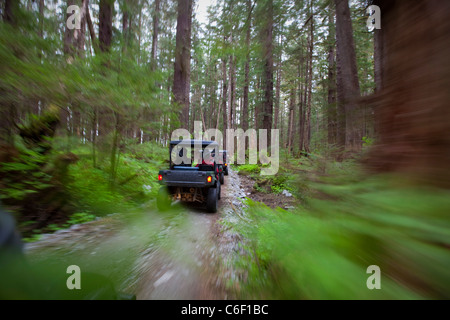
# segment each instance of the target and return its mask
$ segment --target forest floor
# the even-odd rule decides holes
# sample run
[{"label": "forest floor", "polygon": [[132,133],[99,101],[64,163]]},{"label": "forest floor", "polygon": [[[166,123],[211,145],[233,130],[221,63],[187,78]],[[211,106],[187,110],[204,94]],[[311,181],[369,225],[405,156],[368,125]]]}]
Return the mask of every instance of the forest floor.
[{"label": "forest floor", "polygon": [[246,197],[254,201],[263,203],[271,208],[278,208],[289,209],[293,208],[296,200],[292,195],[287,196],[281,193],[272,193],[262,192],[255,190],[254,186],[255,182],[252,178],[246,175],[242,175],[238,177],[240,178],[241,187],[245,193]]},{"label": "forest floor", "polygon": [[166,215],[160,213],[150,212],[131,218],[123,219],[119,213],[90,222],[73,226],[69,229],[57,231],[53,234],[44,235],[40,241],[27,244],[25,248],[29,261],[42,262],[53,257],[63,269],[72,264],[80,265],[81,277],[84,270],[98,273],[111,279],[117,289],[122,292],[135,294],[138,299],[236,299],[239,295],[239,283],[246,278],[246,270],[235,266],[234,259],[236,254],[245,254],[242,243],[246,241],[235,230],[232,226],[246,220],[245,204],[242,200],[246,197],[263,202],[271,207],[286,207],[292,200],[284,195],[262,194],[253,189],[254,182],[251,178],[239,175],[230,169],[230,174],[225,177],[225,183],[222,187],[222,197],[219,203],[219,211],[215,214],[205,214],[203,209],[190,206],[175,206],[174,211]]}]

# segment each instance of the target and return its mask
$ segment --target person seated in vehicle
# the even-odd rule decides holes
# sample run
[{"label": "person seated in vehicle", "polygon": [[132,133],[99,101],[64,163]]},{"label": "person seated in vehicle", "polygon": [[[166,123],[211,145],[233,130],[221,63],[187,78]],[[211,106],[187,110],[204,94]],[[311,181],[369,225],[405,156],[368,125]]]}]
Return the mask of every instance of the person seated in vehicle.
[{"label": "person seated in vehicle", "polygon": [[[202,161],[201,165],[205,165],[212,166],[214,167],[215,161],[214,156],[214,152],[204,152],[203,154]],[[216,173],[216,179],[219,179],[219,168],[217,165],[215,169]],[[196,167],[199,167],[200,165],[201,164],[197,164]]]}]

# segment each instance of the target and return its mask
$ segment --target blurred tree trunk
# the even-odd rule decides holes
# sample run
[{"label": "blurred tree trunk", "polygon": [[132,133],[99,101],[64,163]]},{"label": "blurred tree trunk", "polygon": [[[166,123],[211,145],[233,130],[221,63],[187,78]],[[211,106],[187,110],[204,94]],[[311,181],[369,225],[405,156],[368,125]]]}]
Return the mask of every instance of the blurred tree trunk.
[{"label": "blurred tree trunk", "polygon": [[44,0],[39,0],[39,35],[42,39],[43,38],[43,34],[44,18],[44,11],[45,5]]},{"label": "blurred tree trunk", "polygon": [[[229,81],[228,102],[228,112],[227,127],[231,129],[233,128],[234,116],[233,117],[235,110],[235,59],[234,54],[230,55],[229,76]],[[231,34],[231,43],[233,46],[233,37]]]},{"label": "blurred tree trunk", "polygon": [[[308,79],[305,76],[305,72],[308,68],[308,62],[306,59],[306,65],[303,52],[303,39],[301,45],[299,61],[299,67],[298,76],[300,80],[298,86],[299,86],[298,90],[299,94],[299,99],[298,128],[297,126],[299,139],[298,142],[298,149],[299,155],[303,151],[304,141],[304,109],[305,104],[304,101],[304,97],[306,92],[307,84]],[[307,80],[303,86],[303,82],[304,83],[303,79]]]},{"label": "blurred tree trunk", "polygon": [[360,95],[360,91],[356,60],[355,46],[353,36],[353,31],[348,0],[335,0],[336,10],[336,36],[337,54],[337,88],[338,114],[338,145],[343,149],[345,144],[345,151],[351,154],[360,152],[362,148],[362,119],[360,107],[356,101]]},{"label": "blurred tree trunk", "polygon": [[262,120],[262,116],[264,112],[264,105],[261,92],[262,92],[262,76],[258,74],[257,78],[256,89],[256,94],[255,96],[256,102],[254,106],[254,120],[255,124],[254,128],[256,129],[260,129],[261,127]]},{"label": "blurred tree trunk", "polygon": [[130,38],[131,40],[130,34],[131,32],[130,27],[132,19],[131,15],[130,6],[130,0],[126,0],[123,2],[122,15],[122,35],[123,39],[122,50],[124,54],[125,55],[126,55],[128,47],[130,44]]},{"label": "blurred tree trunk", "polygon": [[[63,47],[63,51],[68,60],[69,62],[71,57],[73,58],[75,51],[74,33],[73,29],[69,29],[66,22],[65,26],[64,41]],[[75,0],[67,0],[67,7],[68,7],[75,4]],[[65,21],[67,22],[70,16],[71,18],[72,14],[73,13],[67,13],[66,11],[65,16]]]},{"label": "blurred tree trunk", "polygon": [[74,37],[76,42],[76,46],[77,54],[80,58],[86,56],[84,55],[85,39],[86,26],[87,18],[87,8],[89,4],[89,0],[82,0],[81,13],[80,11],[81,16],[80,25],[81,29],[74,29]]},{"label": "blurred tree trunk", "polygon": [[[114,4],[112,0],[100,0],[99,9],[99,48],[101,52],[105,54],[109,53],[112,41],[112,31],[113,9]],[[114,119],[112,133],[113,140],[111,145],[110,168],[110,185],[113,190],[115,184],[118,159],[118,145],[120,140],[119,115],[116,111],[112,111],[112,118]],[[106,114],[98,114],[99,119],[103,118]],[[110,62],[106,62],[105,68],[109,67]],[[106,60],[109,61],[109,54]]]},{"label": "blurred tree trunk", "polygon": [[294,86],[290,91],[290,98],[289,113],[288,132],[287,149],[289,153],[292,153],[293,149],[294,134],[295,110],[295,84]]},{"label": "blurred tree trunk", "polygon": [[12,25],[16,25],[16,15],[17,11],[19,8],[19,1],[15,0],[4,0],[4,6],[3,17],[4,21]]},{"label": "blurred tree trunk", "polygon": [[189,79],[190,77],[191,40],[192,7],[192,0],[178,0],[178,15],[177,22],[176,45],[175,54],[174,77],[173,86],[174,102],[181,106],[180,122],[181,128],[189,129],[189,113],[190,103],[189,99],[190,83]]},{"label": "blurred tree trunk", "polygon": [[329,31],[328,42],[329,42],[328,46],[328,96],[327,119],[328,141],[328,145],[334,145],[336,142],[336,124],[337,120],[336,99],[336,76],[335,43],[335,32],[334,15],[334,11],[330,8],[329,19],[329,23],[328,27]]},{"label": "blurred tree trunk", "polygon": [[89,6],[87,6],[86,9],[86,18],[89,31],[93,48],[95,53],[97,54],[99,50],[97,41],[93,24],[91,18],[89,8]]},{"label": "blurred tree trunk", "polygon": [[280,48],[280,52],[278,58],[276,70],[276,83],[275,104],[274,117],[274,121],[273,128],[276,129],[278,128],[279,117],[280,107],[280,99],[281,85],[282,63],[282,52],[283,52],[281,47],[282,41],[282,36],[280,33],[280,41],[278,45]]},{"label": "blurred tree trunk", "polygon": [[263,70],[264,78],[264,92],[263,115],[263,129],[267,129],[267,137],[268,145],[270,145],[271,137],[271,132],[273,120],[273,0],[264,0],[264,24],[262,34],[263,55],[264,71]]},{"label": "blurred tree trunk", "polygon": [[449,168],[450,158],[450,111],[449,107],[450,95],[450,70],[448,62],[450,55],[450,1],[418,0],[413,2],[391,1],[374,1],[374,4],[380,6],[382,14],[381,28],[384,57],[381,79],[382,87],[376,94],[375,105],[379,131],[377,143],[370,152],[369,161],[370,167],[380,172],[405,172],[425,183],[450,188],[450,172]]},{"label": "blurred tree trunk", "polygon": [[[382,90],[383,86],[383,74],[385,66],[384,65],[384,54],[383,33],[381,29],[374,29],[374,66],[375,88],[375,92],[378,93]],[[375,121],[374,130],[375,137],[377,137],[379,132],[378,123]],[[378,110],[374,109],[375,118]]]},{"label": "blurred tree trunk", "polygon": [[244,74],[245,72],[244,79],[243,106],[241,124],[242,122],[242,128],[245,132],[248,128],[249,114],[249,102],[248,98],[249,90],[249,76],[250,54],[250,49],[251,29],[252,9],[251,0],[247,0],[246,2],[248,13],[247,23],[246,36],[246,58],[245,67]]},{"label": "blurred tree trunk", "polygon": [[156,70],[157,64],[157,57],[158,39],[159,25],[160,5],[160,0],[155,0],[155,6],[153,18],[153,31],[152,40],[151,61],[151,67],[153,71]]},{"label": "blurred tree trunk", "polygon": [[[215,105],[216,101],[216,83],[219,83],[219,75],[216,69],[216,64],[214,67],[214,75],[212,78],[212,80],[209,85],[209,95],[214,103]],[[221,106],[220,95],[219,97],[219,101],[217,101],[217,109],[215,127],[213,128],[219,129],[220,119],[221,114],[222,114],[221,110]],[[213,123],[213,119],[211,119],[211,123]],[[216,108],[212,109],[216,111]]]},{"label": "blurred tree trunk", "polygon": [[99,9],[99,47],[102,52],[109,52],[112,41],[112,26],[113,4],[113,0],[100,0]]},{"label": "blurred tree trunk", "polygon": [[[84,57],[85,35],[86,26],[87,18],[87,12],[88,8],[89,0],[82,0],[80,10],[80,29],[78,29],[73,25],[71,29],[65,23],[64,42],[64,46],[63,50],[67,60],[70,63],[75,56]],[[72,5],[79,5],[79,2],[75,0],[67,0],[67,8]],[[73,17],[74,13],[66,13],[65,21],[68,21],[69,17]]]},{"label": "blurred tree trunk", "polygon": [[227,123],[227,118],[228,120],[227,113],[227,96],[228,92],[227,79],[227,74],[226,61],[225,57],[222,61],[222,102],[223,122],[223,133],[224,145],[226,145],[226,129],[228,128]]},{"label": "blurred tree trunk", "polygon": [[[309,48],[308,46],[309,51],[308,60],[309,60],[308,77],[308,95],[305,114],[303,141],[304,146],[303,147],[305,152],[308,154],[310,153],[311,128],[311,119],[312,97],[312,93],[313,71],[313,57],[314,35],[314,18],[312,15],[310,22]],[[310,3],[310,13],[312,14],[312,0]]]}]

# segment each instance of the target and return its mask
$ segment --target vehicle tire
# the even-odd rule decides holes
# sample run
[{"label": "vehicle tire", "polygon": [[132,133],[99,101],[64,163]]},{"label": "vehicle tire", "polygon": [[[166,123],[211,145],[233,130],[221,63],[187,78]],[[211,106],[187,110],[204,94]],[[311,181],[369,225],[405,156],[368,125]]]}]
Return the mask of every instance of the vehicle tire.
[{"label": "vehicle tire", "polygon": [[227,166],[224,172],[227,177],[228,175],[228,168]]},{"label": "vehicle tire", "polygon": [[219,186],[217,187],[213,187],[209,188],[208,191],[206,204],[206,208],[209,213],[215,213],[217,212],[218,202],[218,187],[219,187],[220,189],[220,184]]},{"label": "vehicle tire", "polygon": [[219,181],[220,179],[220,184],[223,185],[224,183],[224,172],[220,173],[220,174],[219,178],[220,177]]},{"label": "vehicle tire", "polygon": [[157,207],[159,211],[166,211],[170,208],[171,204],[171,201],[167,187],[161,187],[159,190],[157,197]]},{"label": "vehicle tire", "polygon": [[222,183],[221,185],[220,181],[217,181],[218,193],[218,200],[222,199],[221,198],[221,189]]}]

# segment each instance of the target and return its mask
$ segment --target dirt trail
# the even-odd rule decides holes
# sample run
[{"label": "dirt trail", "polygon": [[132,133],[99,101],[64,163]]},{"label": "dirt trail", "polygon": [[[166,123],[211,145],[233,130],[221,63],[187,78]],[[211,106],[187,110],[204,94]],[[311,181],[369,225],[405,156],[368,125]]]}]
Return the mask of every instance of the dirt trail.
[{"label": "dirt trail", "polygon": [[236,200],[245,196],[241,189],[238,175],[230,169],[230,174],[225,177],[225,183],[222,187],[222,197],[219,203],[219,211],[215,214],[204,213],[202,209],[189,208],[185,227],[174,229],[171,233],[172,242],[169,250],[163,251],[158,248],[150,251],[138,259],[135,269],[138,277],[136,294],[138,299],[226,299],[233,298],[225,285],[225,279],[234,271],[230,270],[224,270],[225,260],[230,259],[230,254],[237,249],[238,236],[222,230],[218,220],[230,218],[230,213],[240,210],[242,204]]},{"label": "dirt trail", "polygon": [[[103,275],[115,278],[116,286],[122,291],[135,294],[138,299],[233,299],[233,290],[226,286],[226,282],[239,276],[233,268],[231,261],[233,253],[238,250],[240,236],[222,228],[220,221],[225,220],[231,223],[236,222],[244,216],[242,200],[245,196],[238,175],[232,170],[225,178],[225,183],[222,187],[222,197],[219,203],[219,211],[215,214],[204,213],[203,209],[186,206],[173,219],[160,216],[151,215],[130,226],[110,217],[64,230],[54,234],[45,236],[43,240],[27,245],[26,250],[29,256],[40,257],[64,248],[63,257],[74,253],[89,262],[96,259],[100,262]],[[102,253],[106,247],[108,253]]]}]

